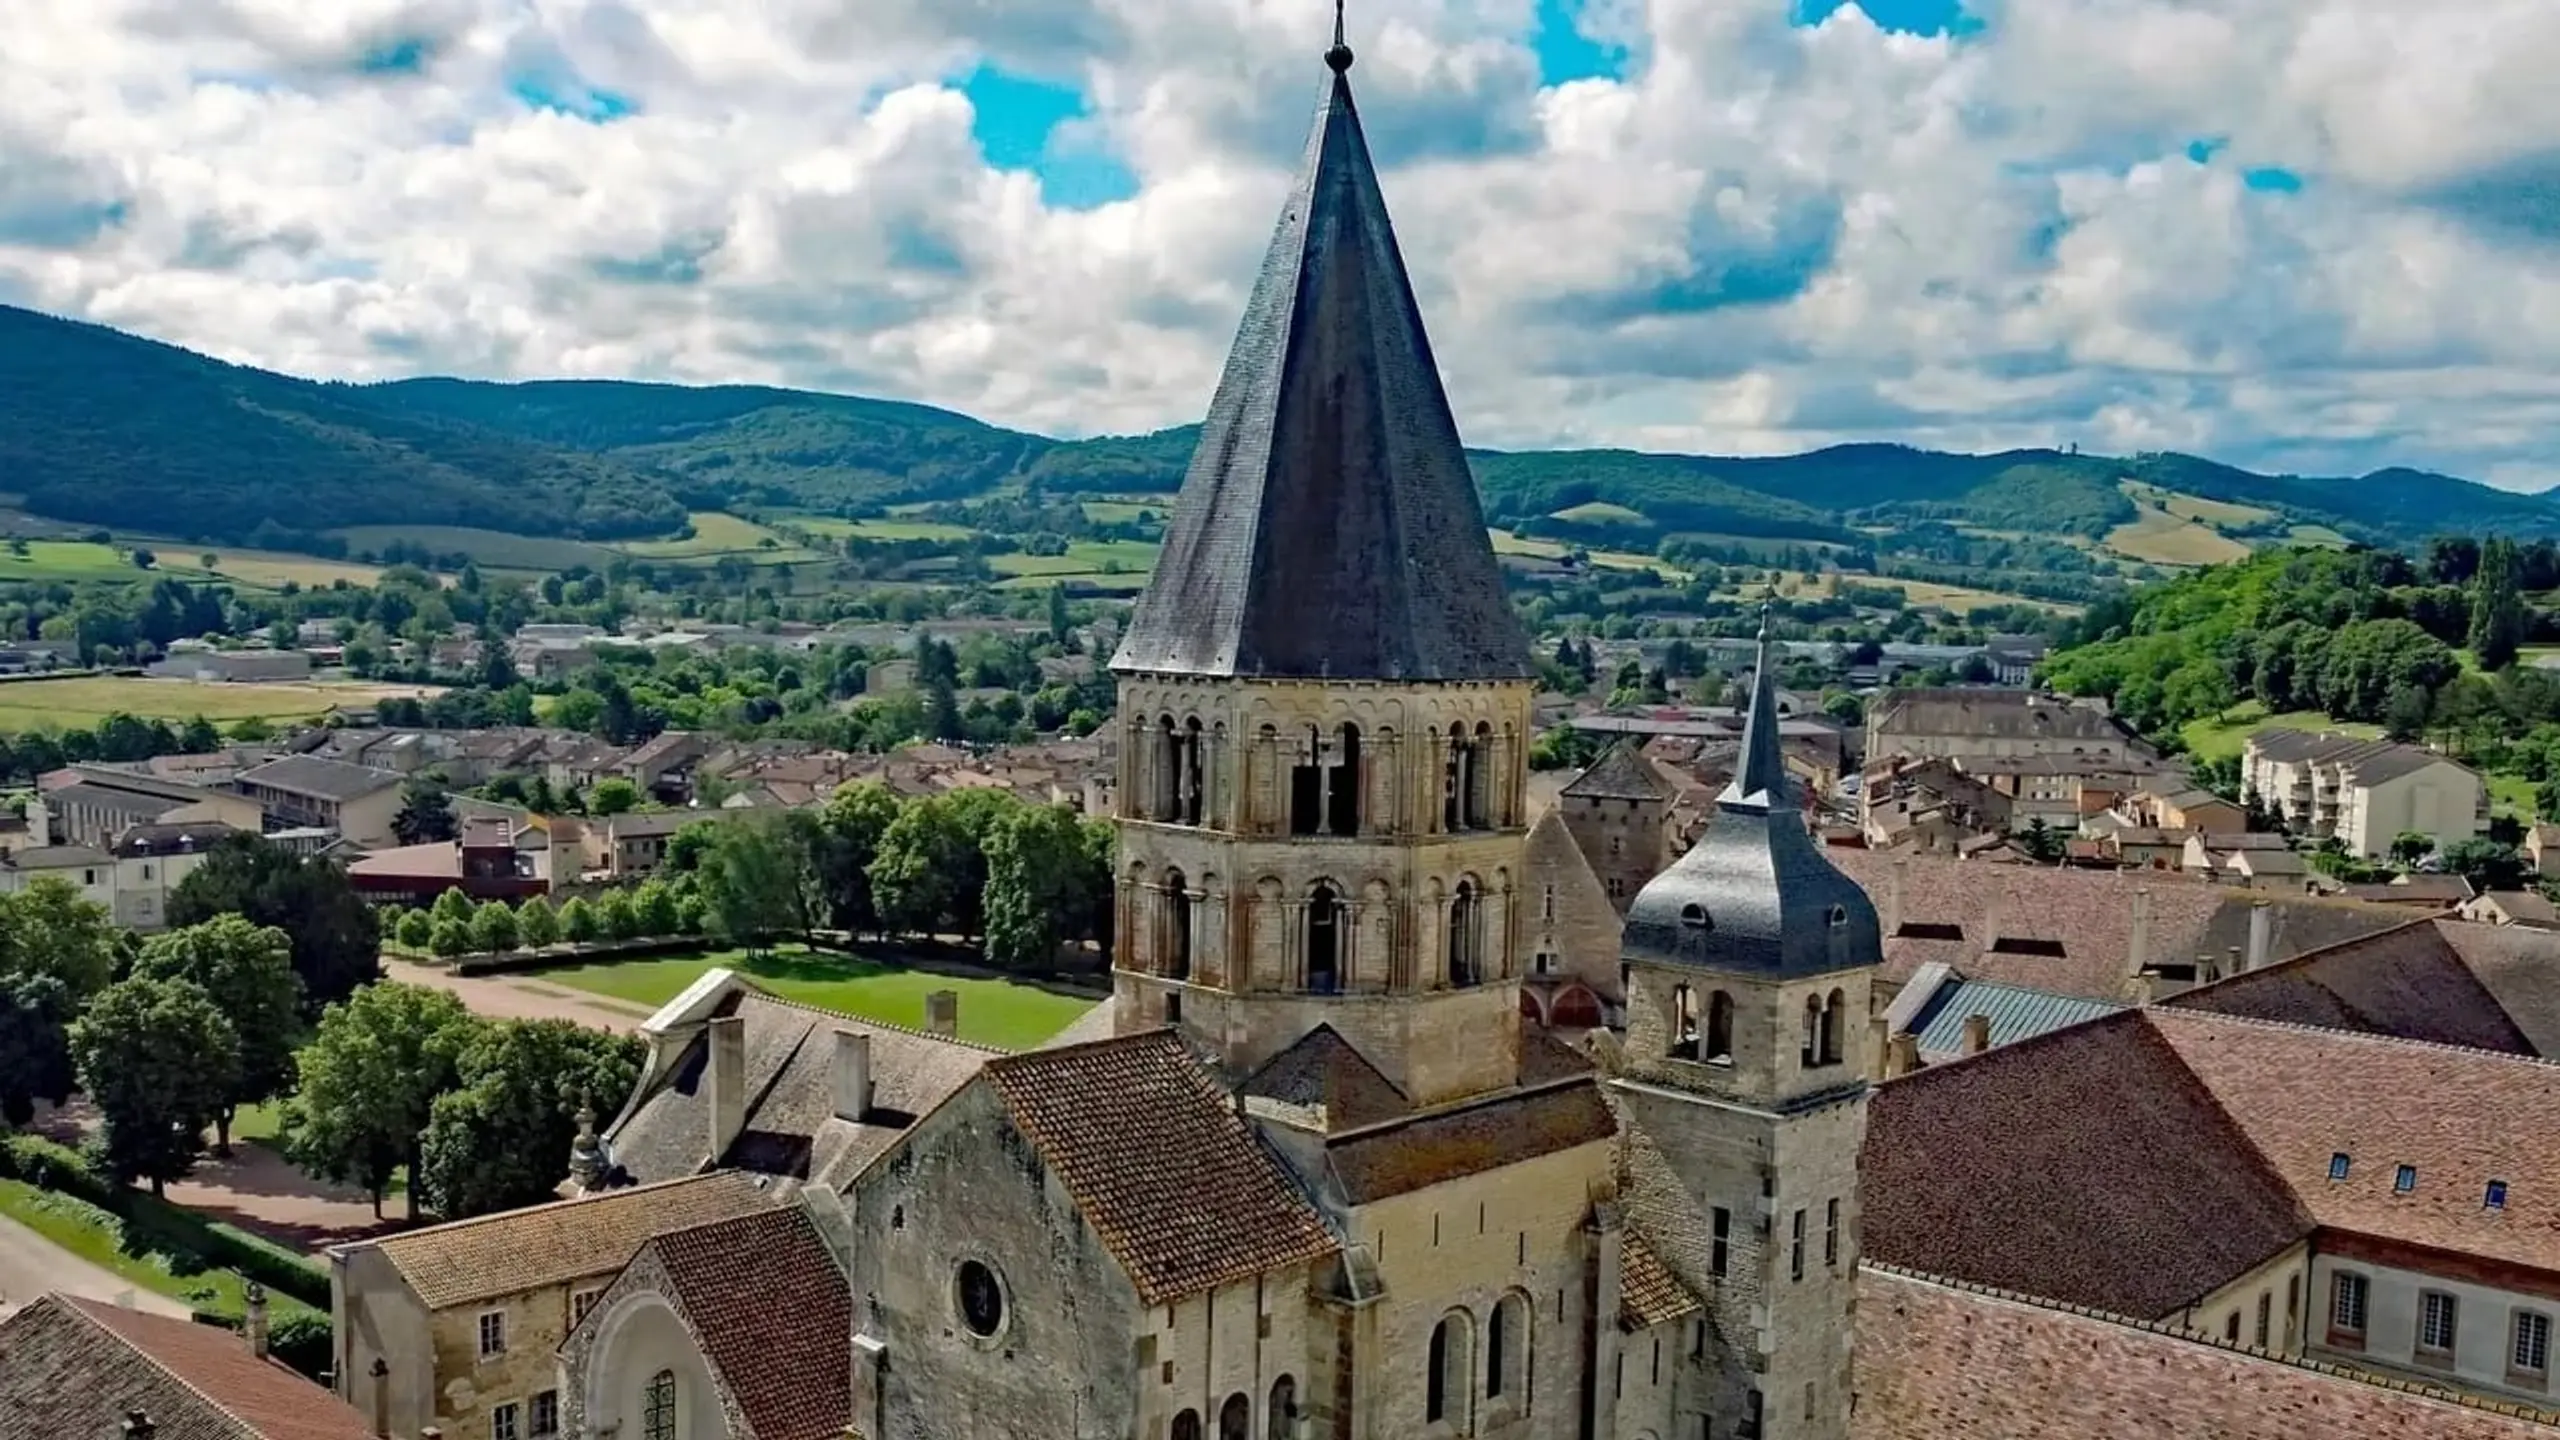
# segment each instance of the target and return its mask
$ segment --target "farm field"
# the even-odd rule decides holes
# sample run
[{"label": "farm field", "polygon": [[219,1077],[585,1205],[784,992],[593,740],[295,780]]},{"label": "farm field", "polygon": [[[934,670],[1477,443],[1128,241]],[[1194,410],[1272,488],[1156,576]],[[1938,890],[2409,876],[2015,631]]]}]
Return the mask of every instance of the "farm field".
[{"label": "farm field", "polygon": [[1143,575],[1153,569],[1160,546],[1134,541],[1078,541],[1069,545],[1066,555],[1039,556],[1016,553],[989,557],[989,564],[997,573],[1012,576],[1056,576],[1121,573]]},{"label": "farm field", "polygon": [[[1538,538],[1524,538],[1496,528],[1488,532],[1495,554],[1544,559],[1560,559],[1573,547],[1564,542]],[[1591,564],[1604,568],[1634,571],[1653,569],[1675,583],[1687,580],[1687,572],[1679,570],[1652,556],[1609,550],[1589,550]]]},{"label": "farm field", "polygon": [[1157,497],[1087,499],[1080,506],[1088,522],[1096,524],[1120,524],[1135,523],[1148,516],[1165,520],[1170,514],[1174,497],[1168,495]]},{"label": "farm field", "polygon": [[[1827,597],[1835,593],[1839,582],[1902,589],[1910,605],[1939,607],[1960,615],[1991,606],[2027,605],[2058,613],[2077,613],[2079,607],[2054,602],[1970,587],[1862,573],[1823,572],[1819,573],[1789,572],[1781,582],[1780,594]],[[1757,598],[1763,590],[1761,581],[1747,586],[1728,588],[1719,597],[1737,601]]]},{"label": "farm field", "polygon": [[813,552],[790,544],[765,526],[724,512],[695,512],[689,517],[695,533],[685,539],[617,542],[609,548],[640,558],[681,560],[715,558],[727,555],[743,555],[762,563],[788,563],[813,559]]},{"label": "farm field", "polygon": [[615,553],[606,547],[572,539],[521,536],[505,532],[464,527],[418,526],[360,526],[330,532],[345,540],[352,552],[378,552],[388,545],[401,542],[420,544],[435,554],[466,554],[478,565],[503,569],[553,573],[582,565],[599,571],[611,562]]},{"label": "farm field", "polygon": [[2290,543],[2295,545],[2342,549],[2347,548],[2352,542],[2345,535],[2330,527],[2317,525],[2297,525],[2290,528],[2287,539]]},{"label": "farm field", "polygon": [[613,962],[534,972],[533,980],[654,1007],[670,1001],[709,968],[733,969],[784,999],[911,1029],[923,1027],[925,996],[946,989],[958,991],[960,1038],[1006,1049],[1027,1049],[1045,1042],[1099,1001],[1099,997],[1057,992],[996,977],[971,977],[903,968],[795,947],[764,951],[722,950],[687,956]]},{"label": "farm field", "polygon": [[877,518],[856,521],[832,516],[805,516],[789,516],[788,523],[818,535],[834,538],[856,538],[884,542],[923,541],[963,541],[973,538],[977,532],[961,526],[938,522]]},{"label": "farm field", "polygon": [[2157,509],[2145,509],[2139,520],[2114,528],[2105,539],[2106,548],[2131,559],[2159,565],[2186,567],[2212,565],[2246,558],[2251,552],[2250,547],[2215,530],[2200,521]]},{"label": "farm field", "polygon": [[2377,726],[2337,722],[2318,711],[2288,712],[2269,716],[2258,703],[2249,701],[2217,717],[2189,722],[2181,731],[2189,752],[2202,761],[2239,755],[2250,733],[2266,728],[2294,729],[2311,732],[2332,731],[2364,738],[2380,738],[2382,731]]},{"label": "farm field", "polygon": [[1552,512],[1552,518],[1570,523],[1652,526],[1652,522],[1640,512],[1628,507],[1606,502],[1595,501]]},{"label": "farm field", "polygon": [[417,687],[316,682],[310,683],[226,684],[141,676],[75,676],[0,683],[0,732],[19,732],[48,727],[88,727],[115,713],[176,722],[200,716],[221,724],[254,718],[271,721],[312,719],[342,705],[366,705],[391,696],[430,693]]},{"label": "farm field", "polygon": [[[191,582],[225,580],[262,589],[275,589],[289,582],[317,589],[341,579],[360,584],[374,584],[382,572],[380,566],[285,553],[190,545],[182,541],[148,537],[122,537],[114,544],[58,539],[25,540],[25,554],[0,546],[0,582],[42,583],[132,579],[160,576]],[[155,562],[148,571],[134,565],[131,551],[137,546],[152,551]],[[215,562],[209,570],[202,562],[207,555]]]},{"label": "farm field", "polygon": [[2277,518],[2275,511],[2236,503],[2217,501],[2160,488],[2135,481],[2125,481],[2120,488],[2140,506],[2161,508],[2178,518],[2198,521],[2208,526],[2244,526],[2262,523]]}]

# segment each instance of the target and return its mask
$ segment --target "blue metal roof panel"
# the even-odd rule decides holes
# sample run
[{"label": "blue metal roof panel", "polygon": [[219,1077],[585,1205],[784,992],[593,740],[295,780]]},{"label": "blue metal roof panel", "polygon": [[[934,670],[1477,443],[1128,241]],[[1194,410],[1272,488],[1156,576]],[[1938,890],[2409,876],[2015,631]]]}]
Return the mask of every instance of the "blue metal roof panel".
[{"label": "blue metal roof panel", "polygon": [[2115,1013],[2125,1006],[1992,982],[1963,979],[1944,985],[1916,1018],[1912,1028],[1924,1059],[1941,1059],[1962,1054],[1965,1018],[1978,1013],[1990,1018],[1990,1044],[1995,1048]]}]

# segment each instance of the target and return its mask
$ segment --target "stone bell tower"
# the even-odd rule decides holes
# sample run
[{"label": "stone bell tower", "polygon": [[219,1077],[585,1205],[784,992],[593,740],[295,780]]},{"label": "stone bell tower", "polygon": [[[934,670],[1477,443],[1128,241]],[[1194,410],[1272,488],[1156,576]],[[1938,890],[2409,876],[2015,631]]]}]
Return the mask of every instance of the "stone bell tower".
[{"label": "stone bell tower", "polygon": [[1676,1433],[1755,1434],[1770,1440],[1847,1440],[1851,1390],[1851,1338],[1858,1237],[1857,1169],[1868,1099],[1867,1016],[1882,936],[1868,897],[1824,856],[1788,795],[1765,622],[1740,767],[1697,846],[1640,892],[1627,913],[1621,958],[1627,970],[1626,1034],[1610,1092],[1625,1129],[1621,1173],[1632,1213],[1662,1258],[1705,1303],[1710,1337],[1701,1378]]},{"label": "stone bell tower", "polygon": [[1514,1084],[1521,952],[1514,909],[1524,853],[1523,806],[1533,673],[1369,154],[1348,77],[1353,55],[1336,39],[1326,95],[1177,502],[1162,557],[1113,661],[1121,708],[1116,1020],[1122,1032],[1170,1023],[1241,1072],[1328,1023],[1420,1104]]}]

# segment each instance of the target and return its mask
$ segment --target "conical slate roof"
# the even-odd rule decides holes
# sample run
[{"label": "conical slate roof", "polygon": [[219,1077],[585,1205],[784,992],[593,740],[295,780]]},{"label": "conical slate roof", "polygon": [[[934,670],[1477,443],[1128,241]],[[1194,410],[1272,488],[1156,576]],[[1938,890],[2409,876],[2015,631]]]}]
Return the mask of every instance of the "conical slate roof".
[{"label": "conical slate roof", "polygon": [[1533,674],[1525,635],[1508,603],[1466,458],[1386,209],[1347,78],[1352,54],[1336,40],[1329,89],[1176,504],[1164,550],[1113,663],[1116,670],[1207,676],[1424,680],[1520,678]]},{"label": "conical slate roof", "polygon": [[1783,763],[1769,639],[1764,621],[1751,704],[1737,773],[1717,799],[1717,812],[1696,846],[1643,888],[1626,914],[1622,955],[1628,961],[1783,979],[1881,965],[1881,935],[1877,915],[1866,893],[1832,863],[1808,832]]}]

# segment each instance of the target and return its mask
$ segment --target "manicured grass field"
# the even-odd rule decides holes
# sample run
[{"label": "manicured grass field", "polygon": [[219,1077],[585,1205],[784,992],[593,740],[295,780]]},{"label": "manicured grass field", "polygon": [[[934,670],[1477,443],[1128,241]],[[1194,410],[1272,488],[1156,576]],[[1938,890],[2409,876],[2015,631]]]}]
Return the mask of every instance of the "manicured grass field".
[{"label": "manicured grass field", "polygon": [[1046,1041],[1096,1003],[1093,997],[1066,995],[998,978],[963,977],[896,967],[792,946],[769,951],[721,950],[696,955],[595,964],[538,972],[537,981],[655,1007],[670,1001],[708,969],[721,966],[741,973],[784,999],[908,1028],[923,1027],[925,996],[946,989],[958,991],[961,1038],[1008,1049],[1026,1049]]},{"label": "manicured grass field", "polygon": [[2261,729],[2278,728],[2313,732],[2330,731],[2370,739],[2382,736],[2378,726],[2337,722],[2317,711],[2290,712],[2269,716],[2259,704],[2252,702],[2237,706],[2216,718],[2191,721],[2181,730],[2190,754],[2207,761],[2240,754],[2249,735]]},{"label": "manicured grass field", "polygon": [[[17,1181],[0,1181],[0,1216],[6,1216],[72,1254],[132,1282],[135,1287],[187,1303],[197,1309],[236,1316],[243,1311],[245,1283],[237,1273],[226,1270],[191,1270],[179,1273],[192,1262],[154,1251],[127,1252],[122,1223],[114,1214],[79,1199]],[[306,1312],[311,1308],[281,1293],[270,1296],[271,1315]]]},{"label": "manicured grass field", "polygon": [[176,721],[202,716],[221,724],[255,717],[274,721],[316,718],[337,706],[364,706],[390,695],[415,693],[414,687],[386,687],[357,684],[225,684],[136,676],[82,676],[0,683],[0,732],[18,732],[44,727],[88,727],[114,713]]}]

